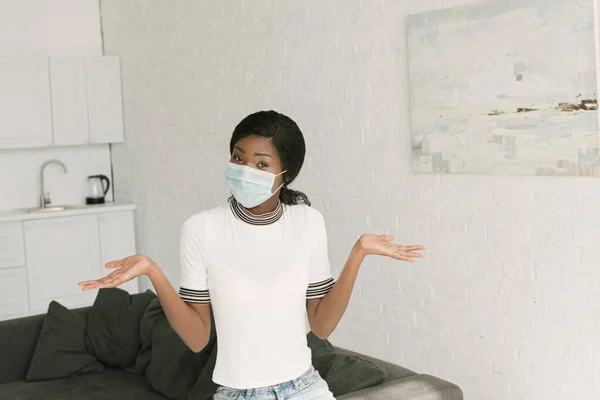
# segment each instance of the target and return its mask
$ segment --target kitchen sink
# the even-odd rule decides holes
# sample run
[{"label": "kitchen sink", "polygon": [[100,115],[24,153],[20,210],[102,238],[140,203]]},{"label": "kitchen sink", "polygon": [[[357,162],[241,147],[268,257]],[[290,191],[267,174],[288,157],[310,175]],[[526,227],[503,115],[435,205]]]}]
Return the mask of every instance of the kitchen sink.
[{"label": "kitchen sink", "polygon": [[35,213],[42,212],[44,213],[49,212],[64,211],[70,209],[76,208],[75,206],[61,205],[51,205],[44,208],[37,207],[24,209],[22,211],[29,213]]}]

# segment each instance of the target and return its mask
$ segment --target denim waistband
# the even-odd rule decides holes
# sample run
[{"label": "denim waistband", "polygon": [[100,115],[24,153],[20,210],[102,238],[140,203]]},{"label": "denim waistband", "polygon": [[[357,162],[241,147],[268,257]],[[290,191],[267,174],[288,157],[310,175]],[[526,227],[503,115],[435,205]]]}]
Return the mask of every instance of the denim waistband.
[{"label": "denim waistband", "polygon": [[319,377],[319,375],[312,365],[306,372],[299,377],[291,381],[283,383],[278,385],[274,385],[274,388],[286,386],[291,386],[297,389],[301,389],[305,387],[309,386],[315,382]]},{"label": "denim waistband", "polygon": [[240,394],[245,397],[250,397],[253,395],[260,395],[277,394],[283,398],[283,396],[290,395],[314,384],[320,379],[320,376],[312,365],[308,370],[299,377],[293,380],[270,386],[248,389],[236,389],[225,387],[220,388],[231,394],[235,393]]}]

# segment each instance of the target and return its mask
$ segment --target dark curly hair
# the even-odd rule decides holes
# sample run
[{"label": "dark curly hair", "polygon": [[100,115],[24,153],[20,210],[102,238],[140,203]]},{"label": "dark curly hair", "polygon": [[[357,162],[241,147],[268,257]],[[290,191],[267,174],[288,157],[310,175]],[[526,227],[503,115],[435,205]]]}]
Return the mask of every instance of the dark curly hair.
[{"label": "dark curly hair", "polygon": [[232,154],[236,143],[247,136],[258,136],[270,139],[270,141],[281,160],[283,168],[286,172],[283,177],[283,185],[281,189],[279,198],[282,203],[288,205],[296,205],[302,203],[310,206],[311,204],[307,196],[302,192],[293,190],[288,187],[297,177],[303,165],[306,151],[305,141],[302,133],[297,124],[290,118],[280,113],[272,111],[259,111],[244,118],[236,127],[233,132],[230,143],[230,154]]}]

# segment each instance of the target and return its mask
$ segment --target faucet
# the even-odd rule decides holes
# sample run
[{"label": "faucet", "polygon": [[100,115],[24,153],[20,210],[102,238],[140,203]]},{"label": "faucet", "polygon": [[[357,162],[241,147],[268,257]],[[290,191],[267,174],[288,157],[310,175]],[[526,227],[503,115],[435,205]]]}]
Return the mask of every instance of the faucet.
[{"label": "faucet", "polygon": [[44,171],[47,166],[51,164],[55,164],[60,165],[65,173],[69,172],[68,171],[64,163],[60,161],[55,159],[51,159],[43,163],[40,169],[40,209],[44,209],[48,205],[51,203],[49,192],[45,197]]}]

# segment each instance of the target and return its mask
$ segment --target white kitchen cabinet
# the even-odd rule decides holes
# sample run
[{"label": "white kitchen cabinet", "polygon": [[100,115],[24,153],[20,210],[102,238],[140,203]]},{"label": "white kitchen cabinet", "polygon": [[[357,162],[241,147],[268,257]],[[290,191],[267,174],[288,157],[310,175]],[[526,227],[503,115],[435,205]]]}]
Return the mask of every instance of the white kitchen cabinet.
[{"label": "white kitchen cabinet", "polygon": [[[129,211],[121,211],[121,212],[101,214],[98,217],[102,265],[100,273],[103,277],[115,270],[105,268],[104,265],[110,261],[119,260],[136,253],[133,212]],[[132,293],[139,293],[139,286],[138,277],[118,287]]]},{"label": "white kitchen cabinet", "polygon": [[32,56],[2,56],[0,60],[0,148],[22,148],[51,146],[53,142],[48,58]]},{"label": "white kitchen cabinet", "polygon": [[69,308],[88,305],[93,303],[97,291],[82,292],[81,288],[77,286],[78,282],[98,278],[101,261],[99,240],[97,215],[81,215],[65,217],[27,221],[24,225],[25,231],[25,243],[27,264],[30,311],[34,313],[44,313],[52,299]]},{"label": "white kitchen cabinet", "polygon": [[86,80],[86,63],[84,57],[70,56],[50,57],[50,74],[54,140],[53,145],[70,145],[87,144],[89,140],[88,115]]},{"label": "white kitchen cabinet", "polygon": [[18,268],[0,269],[0,319],[7,319],[20,317],[28,313],[29,309],[28,300],[27,277],[26,271],[24,267]]},{"label": "white kitchen cabinet", "polygon": [[28,301],[27,280],[26,271],[24,267],[25,263],[22,222],[16,222],[0,223],[0,316],[6,319],[19,317],[27,313],[29,309]]},{"label": "white kitchen cabinet", "polygon": [[[50,301],[55,300],[69,308],[74,308],[91,305],[97,295],[98,290],[83,292],[77,284],[82,281],[98,279],[112,271],[103,267],[106,262],[123,258],[136,253],[134,222],[134,205],[114,205],[108,204],[99,206],[63,211],[35,214],[25,213],[5,218],[0,214],[0,320],[47,312]],[[133,294],[139,292],[139,283],[137,278],[119,287]]]},{"label": "white kitchen cabinet", "polygon": [[112,56],[104,56],[100,57],[86,57],[86,76],[89,123],[89,143],[118,143],[124,141],[122,98],[122,90],[119,58]]},{"label": "white kitchen cabinet", "polygon": [[[0,269],[7,268],[21,267],[25,265],[25,257],[23,241],[23,235],[22,222],[16,222],[0,223]],[[0,292],[0,304],[2,301],[3,292]]]}]

